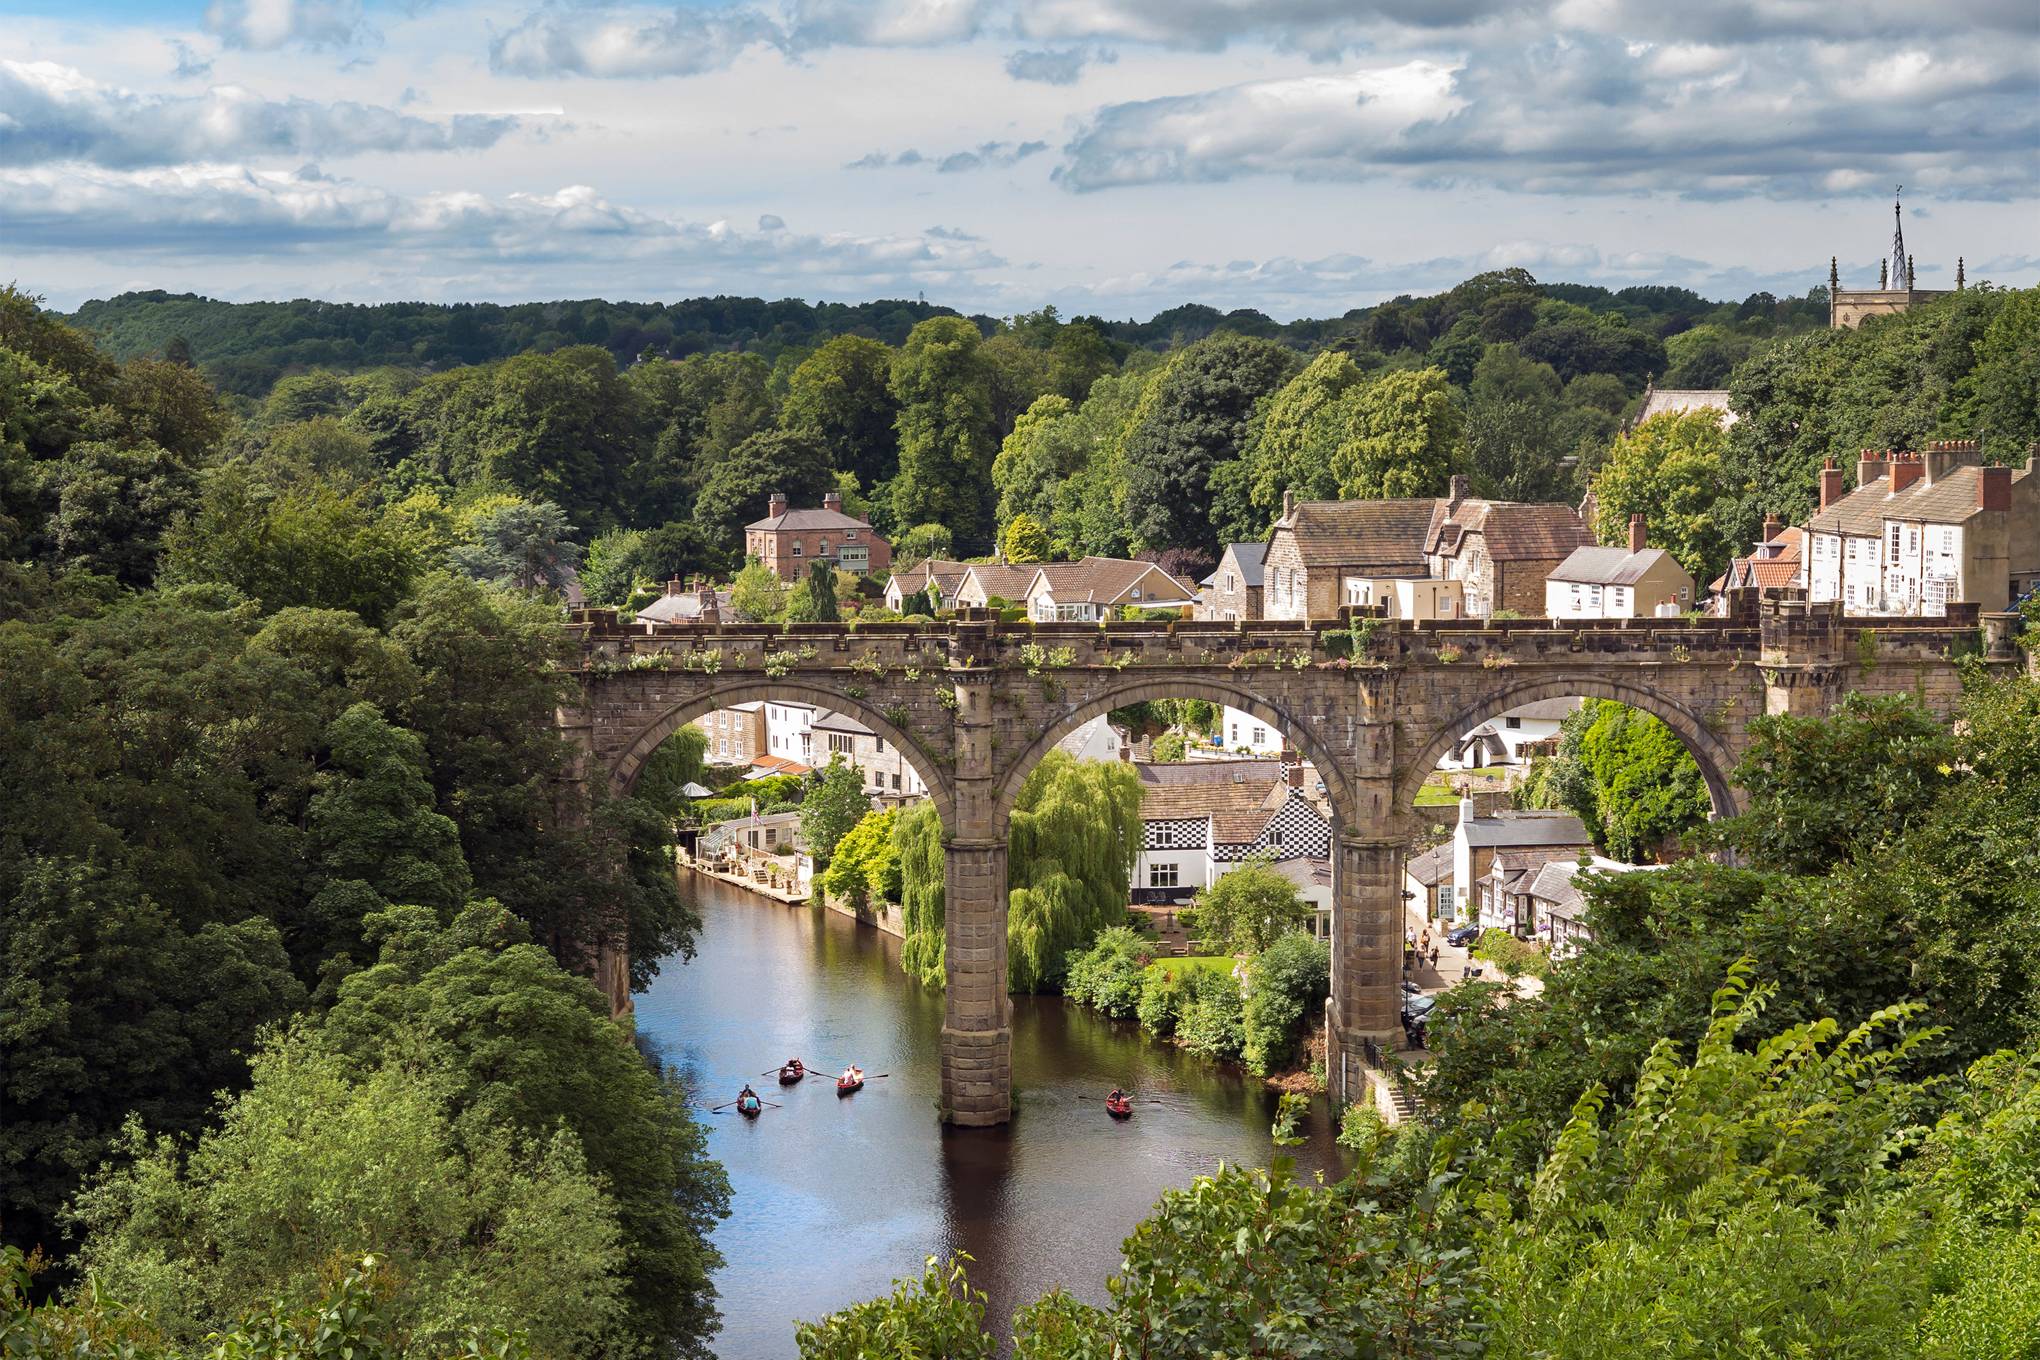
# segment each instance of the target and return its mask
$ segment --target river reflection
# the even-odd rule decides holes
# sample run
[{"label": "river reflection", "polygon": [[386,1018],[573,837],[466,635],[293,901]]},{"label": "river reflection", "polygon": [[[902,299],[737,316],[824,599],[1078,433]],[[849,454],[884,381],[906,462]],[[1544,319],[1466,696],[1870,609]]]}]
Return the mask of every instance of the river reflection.
[{"label": "river reflection", "polygon": [[[1100,1304],[1122,1240],[1161,1193],[1225,1162],[1263,1164],[1277,1151],[1267,1135],[1276,1103],[1258,1081],[1220,1072],[1121,1024],[1050,998],[1015,999],[1012,1049],[1019,1113],[1004,1129],[954,1131],[937,1121],[942,995],[911,983],[897,970],[898,941],[836,915],[764,901],[710,879],[688,876],[705,921],[697,958],[688,964],[670,958],[637,1008],[639,1031],[689,1079],[703,1106],[731,1099],[746,1080],[780,1106],[751,1123],[730,1114],[707,1115],[711,1149],[732,1179],[733,1215],[715,1234],[727,1264],[716,1278],[725,1325],[716,1349],[723,1360],[792,1356],[793,1323],[887,1292],[894,1277],[918,1274],[924,1257],[961,1250],[973,1256],[972,1283],[988,1292],[991,1321],[1003,1337],[1011,1311],[1058,1285]],[[823,1078],[780,1089],[766,1070],[793,1055],[827,1072],[854,1062],[885,1076],[845,1099]],[[1300,1168],[1339,1174],[1327,1112],[1320,1101],[1305,1145],[1292,1150]],[[1106,1117],[1100,1098],[1116,1083],[1141,1097],[1134,1119],[1121,1125]]]}]

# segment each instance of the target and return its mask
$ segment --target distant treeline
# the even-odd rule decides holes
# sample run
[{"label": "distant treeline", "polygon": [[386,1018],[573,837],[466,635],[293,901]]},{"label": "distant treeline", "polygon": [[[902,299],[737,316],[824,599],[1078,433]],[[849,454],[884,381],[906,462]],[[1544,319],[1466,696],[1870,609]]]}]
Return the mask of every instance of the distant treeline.
[{"label": "distant treeline", "polygon": [[[666,304],[577,300],[513,304],[335,303],[312,300],[236,303],[152,289],[85,303],[72,318],[116,358],[171,357],[193,361],[224,393],[259,398],[281,377],[313,368],[346,371],[393,367],[434,370],[581,345],[601,346],[624,364],[647,352],[670,358],[720,351],[753,352],[769,362],[849,333],[901,347],[913,326],[930,317],[960,315],[953,309],[921,301],[881,300],[852,304],[717,296]],[[1142,321],[1079,317],[1119,346],[1157,351],[1178,349],[1221,331],[1275,340],[1298,349],[1428,350],[1461,322],[1464,286],[1426,297],[1403,296],[1333,318],[1279,322],[1250,307],[1226,312],[1200,304],[1179,305]],[[1740,303],[1711,301],[1688,289],[1654,285],[1619,290],[1562,283],[1541,285],[1541,294],[1603,316],[1620,316],[1641,334],[1660,340],[1708,326],[1767,335],[1826,323],[1825,290],[1797,299],[1758,293]],[[969,317],[989,337],[1001,327],[991,316]],[[1530,281],[1520,270],[1485,277]]]}]

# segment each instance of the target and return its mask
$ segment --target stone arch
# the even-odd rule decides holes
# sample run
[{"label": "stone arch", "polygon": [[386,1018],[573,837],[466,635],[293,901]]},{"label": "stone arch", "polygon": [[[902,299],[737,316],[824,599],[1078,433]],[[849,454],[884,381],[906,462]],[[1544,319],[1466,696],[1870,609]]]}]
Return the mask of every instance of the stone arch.
[{"label": "stone arch", "polygon": [[1418,789],[1452,744],[1472,727],[1517,706],[1546,699],[1576,697],[1614,700],[1659,718],[1678,736],[1699,765],[1716,817],[1726,817],[1740,811],[1740,799],[1726,772],[1735,764],[1733,753],[1690,709],[1651,687],[1588,672],[1576,672],[1537,678],[1488,690],[1437,730],[1418,751],[1412,764],[1400,773],[1396,800],[1398,808],[1413,808]]},{"label": "stone arch", "polygon": [[[611,792],[626,794],[635,784],[644,763],[659,746],[684,725],[709,712],[744,702],[785,702],[802,703],[849,714],[898,749],[924,781],[946,828],[954,825],[954,795],[949,778],[928,753],[867,701],[855,699],[837,690],[795,680],[745,679],[729,681],[673,706],[642,728],[607,771]],[[600,700],[591,697],[591,706],[599,710]]]},{"label": "stone arch", "polygon": [[1164,699],[1194,699],[1232,707],[1251,714],[1285,734],[1316,767],[1333,808],[1335,830],[1355,825],[1346,763],[1307,723],[1266,698],[1230,684],[1186,676],[1171,680],[1146,680],[1112,688],[1081,703],[1053,723],[1001,773],[995,814],[1001,827],[1006,824],[1027,774],[1063,739],[1094,718],[1129,704]]}]

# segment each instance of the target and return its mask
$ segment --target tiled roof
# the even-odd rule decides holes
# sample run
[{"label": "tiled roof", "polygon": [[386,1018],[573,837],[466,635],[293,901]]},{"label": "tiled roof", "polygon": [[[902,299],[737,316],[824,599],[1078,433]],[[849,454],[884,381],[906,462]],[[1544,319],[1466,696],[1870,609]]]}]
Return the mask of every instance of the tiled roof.
[{"label": "tiled roof", "polygon": [[1234,844],[1252,843],[1258,840],[1270,817],[1268,812],[1259,808],[1247,811],[1212,813],[1213,839],[1215,843]]},{"label": "tiled roof", "polygon": [[1254,831],[1243,837],[1217,836],[1221,839],[1252,840],[1269,815],[1262,807],[1273,781],[1250,780],[1241,784],[1225,783],[1171,784],[1145,786],[1140,815],[1144,821],[1197,819],[1215,816],[1226,818],[1251,816],[1256,819]]},{"label": "tiled roof", "polygon": [[811,766],[785,758],[767,755],[757,757],[751,762],[750,769],[767,775],[782,774],[805,774],[813,772]]},{"label": "tiled roof", "polygon": [[987,598],[995,597],[1014,602],[1023,600],[1038,568],[1032,566],[1024,566],[1002,563],[978,563],[967,568],[967,577],[974,578]]},{"label": "tiled roof", "polygon": [[801,531],[847,529],[867,530],[871,528],[868,522],[833,510],[818,508],[790,509],[777,516],[771,516],[744,526],[748,530],[771,531]]},{"label": "tiled roof", "polygon": [[1631,427],[1654,416],[1662,414],[1680,414],[1703,409],[1717,410],[1725,417],[1724,424],[1733,424],[1736,418],[1729,405],[1729,392],[1725,389],[1652,389],[1633,419]]},{"label": "tiled roof", "polygon": [[1437,502],[1426,498],[1298,502],[1287,520],[1277,523],[1277,533],[1286,526],[1293,535],[1299,552],[1307,568],[1365,566],[1386,574],[1425,575],[1425,540]]},{"label": "tiled roof", "polygon": [[1448,511],[1442,501],[1426,532],[1428,550],[1446,555],[1456,554],[1463,537],[1477,533],[1482,536],[1488,558],[1497,561],[1519,561],[1560,560],[1579,546],[1591,544],[1592,536],[1573,506],[1550,503],[1516,503],[1469,499]]},{"label": "tiled roof", "polygon": [[1585,546],[1574,549],[1547,579],[1561,582],[1606,585],[1634,585],[1669,555],[1663,549],[1647,548],[1634,552],[1622,547]]},{"label": "tiled roof", "polygon": [[1270,787],[1281,780],[1282,762],[1275,760],[1240,759],[1169,762],[1136,762],[1135,767],[1143,784],[1148,786],[1169,785],[1255,783]]},{"label": "tiled roof", "polygon": [[945,594],[951,592],[969,570],[969,564],[959,561],[929,558],[903,571],[894,573],[894,579],[899,581],[903,595],[911,595],[925,586],[931,577],[941,586]]},{"label": "tiled roof", "polygon": [[[1051,596],[1059,603],[1131,603],[1131,592],[1140,589],[1140,603],[1193,603],[1197,597],[1194,591],[1150,562],[1087,556],[1073,563],[1043,563],[1036,569],[1046,580]],[[1033,582],[1031,578],[1025,590],[1031,590]]]},{"label": "tiled roof", "polygon": [[[1930,484],[1923,476],[1895,495],[1888,494],[1889,474],[1871,480],[1814,515],[1806,526],[1809,531],[1859,537],[1881,536],[1886,519],[1941,524],[1963,524],[1979,512],[1981,467],[1971,465],[1952,468]],[[2024,467],[2012,469],[2012,481],[2017,484],[2030,475]]]}]

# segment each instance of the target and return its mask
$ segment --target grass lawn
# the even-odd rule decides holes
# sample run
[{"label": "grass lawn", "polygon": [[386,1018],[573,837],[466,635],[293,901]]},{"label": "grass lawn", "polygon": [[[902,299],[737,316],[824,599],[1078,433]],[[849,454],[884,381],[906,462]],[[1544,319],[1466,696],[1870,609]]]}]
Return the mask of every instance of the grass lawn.
[{"label": "grass lawn", "polygon": [[1188,956],[1159,959],[1155,961],[1173,976],[1179,976],[1183,971],[1193,968],[1203,968],[1229,977],[1236,961],[1232,956]]},{"label": "grass lawn", "polygon": [[1458,795],[1448,787],[1427,783],[1420,788],[1415,800],[1415,805],[1419,807],[1456,805],[1459,800]]}]

